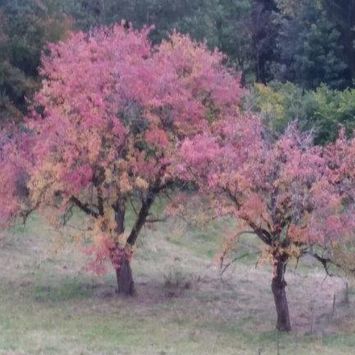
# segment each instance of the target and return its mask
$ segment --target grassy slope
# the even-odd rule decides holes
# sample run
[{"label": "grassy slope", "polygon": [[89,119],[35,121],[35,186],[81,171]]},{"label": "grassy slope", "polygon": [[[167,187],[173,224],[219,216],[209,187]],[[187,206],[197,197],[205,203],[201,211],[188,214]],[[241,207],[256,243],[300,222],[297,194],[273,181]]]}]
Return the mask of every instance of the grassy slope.
[{"label": "grassy slope", "polygon": [[[73,245],[68,245],[56,254],[53,247],[56,234],[37,219],[33,219],[25,229],[18,228],[7,237],[0,240],[0,354],[196,354],[276,354],[278,345],[280,354],[355,354],[355,343],[354,290],[350,288],[350,305],[343,304],[343,281],[339,279],[324,279],[323,271],[303,266],[296,270],[289,270],[287,278],[289,284],[288,291],[294,330],[291,334],[279,336],[274,329],[275,316],[270,286],[270,267],[264,266],[254,269],[255,258],[244,258],[226,273],[223,279],[219,277],[211,257],[219,247],[215,237],[222,231],[221,223],[212,225],[203,232],[193,228],[184,231],[178,222],[171,221],[159,226],[159,230],[145,230],[133,266],[136,278],[138,294],[133,300],[117,297],[114,292],[114,277],[111,273],[102,278],[84,272],[85,258]],[[242,242],[241,250],[258,248],[257,242],[252,240],[251,247]],[[336,306],[334,314],[331,307],[336,294]]]}]

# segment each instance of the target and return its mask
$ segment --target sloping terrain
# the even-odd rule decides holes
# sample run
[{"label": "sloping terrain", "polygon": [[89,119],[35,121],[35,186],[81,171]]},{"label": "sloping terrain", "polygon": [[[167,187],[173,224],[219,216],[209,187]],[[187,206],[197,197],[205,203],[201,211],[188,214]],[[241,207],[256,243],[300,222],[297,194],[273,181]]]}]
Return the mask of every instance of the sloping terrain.
[{"label": "sloping terrain", "polygon": [[[171,220],[152,229],[145,229],[143,238],[138,248],[133,264],[136,281],[137,296],[131,299],[115,295],[115,281],[113,272],[101,277],[85,272],[86,258],[78,249],[75,243],[62,244],[58,235],[38,218],[33,218],[26,227],[18,227],[4,234],[0,241],[0,354],[245,354],[355,354],[355,292],[350,283],[348,295],[345,294],[345,281],[339,278],[326,278],[323,270],[312,267],[311,261],[306,261],[296,269],[290,265],[287,275],[289,301],[293,327],[292,334],[279,334],[274,330],[275,314],[272,296],[270,289],[271,271],[268,265],[260,265],[255,269],[256,256],[247,256],[234,263],[221,278],[213,258],[222,243],[217,239],[223,230],[222,222],[215,223],[202,230],[184,225],[176,220]],[[248,251],[257,251],[260,247],[257,241],[250,237],[240,243],[241,255]]]}]

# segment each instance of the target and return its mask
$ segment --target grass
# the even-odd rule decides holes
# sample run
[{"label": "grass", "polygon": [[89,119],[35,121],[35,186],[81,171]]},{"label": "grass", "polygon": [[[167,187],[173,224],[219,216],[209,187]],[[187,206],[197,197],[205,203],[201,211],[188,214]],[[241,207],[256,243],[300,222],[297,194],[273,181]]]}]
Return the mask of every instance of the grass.
[{"label": "grass", "polygon": [[[270,290],[270,267],[262,265],[255,269],[255,257],[249,256],[237,262],[220,278],[212,258],[221,246],[217,236],[223,232],[222,222],[214,222],[202,231],[196,227],[187,228],[177,220],[171,220],[154,229],[145,229],[133,263],[138,295],[132,299],[116,296],[114,274],[110,273],[102,277],[89,274],[84,270],[86,261],[75,245],[68,243],[56,254],[57,234],[38,218],[33,218],[25,228],[19,226],[11,230],[6,237],[0,239],[0,354],[206,354],[278,354],[354,354],[355,342],[354,289],[350,287],[350,304],[343,304],[344,281],[337,278],[325,279],[322,271],[306,265],[296,269],[290,268],[287,275],[289,299],[294,332],[287,334],[280,334],[274,330],[275,317],[272,296]],[[258,242],[248,237],[240,243],[241,253],[259,248]],[[334,293],[336,297],[336,305],[334,313],[332,308]]]}]

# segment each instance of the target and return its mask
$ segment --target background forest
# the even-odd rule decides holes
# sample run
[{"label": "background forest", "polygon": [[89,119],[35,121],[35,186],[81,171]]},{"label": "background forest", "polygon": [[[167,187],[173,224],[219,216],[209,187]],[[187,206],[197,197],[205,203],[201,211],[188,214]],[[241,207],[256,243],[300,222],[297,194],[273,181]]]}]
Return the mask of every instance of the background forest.
[{"label": "background forest", "polygon": [[27,104],[40,82],[38,72],[41,51],[45,49],[46,43],[62,40],[70,30],[80,29],[89,31],[94,27],[127,20],[136,28],[154,24],[155,28],[151,35],[153,42],[158,43],[174,29],[187,34],[198,41],[205,40],[211,49],[216,47],[227,55],[226,61],[241,73],[242,83],[249,89],[251,94],[244,107],[261,113],[274,133],[281,133],[291,120],[297,119],[302,128],[315,130],[316,143],[325,143],[335,138],[338,124],[344,125],[349,131],[354,128],[355,100],[354,82],[355,70],[354,26],[355,22],[355,1],[347,0],[163,0],[0,0],[0,119],[2,123],[11,119],[20,120],[27,108]]}]

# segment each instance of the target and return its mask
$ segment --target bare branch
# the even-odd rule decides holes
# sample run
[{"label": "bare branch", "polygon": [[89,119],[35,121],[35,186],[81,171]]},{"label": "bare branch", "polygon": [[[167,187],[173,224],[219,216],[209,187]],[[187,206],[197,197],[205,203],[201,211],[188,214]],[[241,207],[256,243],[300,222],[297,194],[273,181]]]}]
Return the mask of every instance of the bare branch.
[{"label": "bare branch", "polygon": [[97,193],[98,207],[99,215],[102,216],[104,215],[104,206],[102,194],[102,190],[100,186],[97,186]]},{"label": "bare branch", "polygon": [[259,252],[251,253],[247,253],[247,252],[241,255],[236,257],[230,261],[230,262],[223,266],[223,267],[220,273],[220,276],[222,276],[227,269],[234,263],[246,257],[251,256],[257,255],[261,253]]},{"label": "bare branch", "polygon": [[99,213],[91,209],[88,204],[86,204],[82,203],[79,199],[74,196],[73,195],[70,199],[71,202],[73,203],[80,209],[87,214],[92,216],[96,218],[97,218],[101,215]]},{"label": "bare branch", "polygon": [[310,255],[313,257],[321,263],[325,271],[328,276],[334,276],[334,274],[331,274],[329,271],[329,264],[337,265],[330,259],[329,258],[325,258],[315,253],[309,251],[309,252],[306,253]]},{"label": "bare branch", "polygon": [[133,203],[132,198],[129,198],[130,206],[131,204],[132,209],[136,216],[138,216],[138,212]]}]

